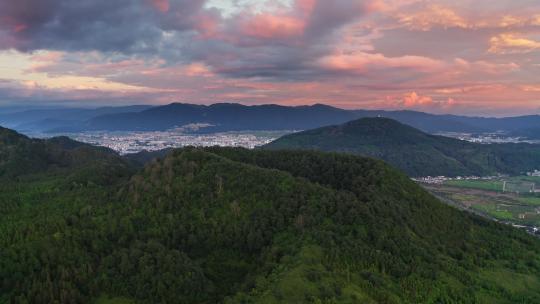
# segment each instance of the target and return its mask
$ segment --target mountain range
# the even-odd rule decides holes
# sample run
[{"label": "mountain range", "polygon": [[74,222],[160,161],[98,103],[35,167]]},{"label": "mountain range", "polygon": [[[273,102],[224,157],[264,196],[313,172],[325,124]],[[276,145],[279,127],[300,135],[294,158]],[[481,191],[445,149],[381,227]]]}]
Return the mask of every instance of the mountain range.
[{"label": "mountain range", "polygon": [[4,109],[0,107],[0,125],[21,131],[30,132],[46,132],[60,128],[66,130],[73,129],[77,129],[81,123],[95,117],[119,113],[126,113],[137,112],[152,108],[152,106],[142,105],[133,105],[135,106],[112,107],[102,107],[93,109],[79,108],[33,108],[29,109],[19,108],[12,109],[8,108]]},{"label": "mountain range", "polygon": [[338,125],[330,126],[286,135],[263,147],[274,150],[286,149],[317,150],[350,153],[382,159],[414,177],[425,176],[482,176],[495,175],[500,173],[517,175],[532,171],[540,168],[540,145],[523,143],[517,144],[479,144],[446,137],[428,134],[409,126],[388,118],[365,118]]},{"label": "mountain range", "polygon": [[[249,150],[234,148],[189,148],[174,150],[142,167],[110,150],[75,142],[65,138],[35,140],[2,128],[0,135],[0,303],[438,303],[540,303],[540,241],[517,229],[489,221],[444,205],[403,174],[379,160],[344,154],[302,151]],[[24,161],[33,165],[17,167]]]},{"label": "mountain range", "polygon": [[22,132],[42,132],[55,133],[89,131],[160,131],[191,124],[205,124],[211,126],[197,130],[201,132],[234,131],[247,130],[304,130],[341,123],[364,117],[384,117],[394,119],[429,133],[454,132],[480,133],[501,131],[518,136],[532,136],[530,130],[540,128],[540,116],[536,115],[502,118],[490,118],[449,115],[438,115],[412,111],[352,110],[346,110],[319,104],[293,107],[274,105],[249,106],[227,103],[214,104],[210,106],[178,103],[161,106],[143,106],[115,107],[92,109],[46,109],[4,113],[0,112],[0,125],[8,126]]}]

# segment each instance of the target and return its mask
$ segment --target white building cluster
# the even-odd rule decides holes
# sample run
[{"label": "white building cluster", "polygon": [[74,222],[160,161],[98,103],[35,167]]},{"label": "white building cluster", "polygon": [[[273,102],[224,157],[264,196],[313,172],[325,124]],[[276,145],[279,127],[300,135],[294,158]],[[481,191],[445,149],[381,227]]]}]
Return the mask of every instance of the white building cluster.
[{"label": "white building cluster", "polygon": [[529,140],[521,137],[509,136],[503,133],[498,132],[494,133],[488,133],[474,134],[470,133],[448,132],[440,132],[436,134],[439,135],[454,138],[466,141],[482,144],[507,143],[539,143],[539,140]]},{"label": "white building cluster", "polygon": [[428,177],[413,178],[414,181],[422,183],[431,184],[442,184],[447,181],[456,180],[490,180],[492,179],[502,177],[500,176],[487,176],[483,177],[475,176],[468,176],[464,177],[460,176],[456,177],[436,176],[437,177],[426,176]]},{"label": "white building cluster", "polygon": [[180,129],[164,131],[134,132],[89,132],[70,134],[69,136],[76,140],[96,145],[108,147],[122,154],[136,153],[143,150],[154,151],[169,148],[176,148],[188,146],[219,146],[242,147],[251,149],[268,143],[289,132],[268,131],[240,132],[228,132],[205,134],[195,134],[185,133]]},{"label": "white building cluster", "polygon": [[540,177],[540,171],[538,170],[533,170],[535,171],[529,172],[527,174],[528,176],[539,177]]}]

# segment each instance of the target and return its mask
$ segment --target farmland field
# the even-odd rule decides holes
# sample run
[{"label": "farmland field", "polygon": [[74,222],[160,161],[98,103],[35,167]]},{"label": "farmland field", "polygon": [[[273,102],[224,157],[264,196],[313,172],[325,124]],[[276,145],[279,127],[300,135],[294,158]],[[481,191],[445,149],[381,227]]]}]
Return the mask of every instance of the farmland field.
[{"label": "farmland field", "polygon": [[523,203],[529,205],[540,206],[540,197],[536,196],[538,197],[530,196],[526,196],[528,197],[519,197],[518,200]]},{"label": "farmland field", "polygon": [[503,191],[503,181],[499,180],[453,180],[445,182],[446,185],[458,187],[463,188],[467,188],[484,190],[499,191]]},{"label": "farmland field", "polygon": [[509,177],[486,180],[451,180],[438,185],[423,185],[426,189],[446,202],[463,209],[500,221],[509,222],[514,224],[530,226],[540,226],[540,194],[530,192],[531,190],[540,188],[540,178],[536,177],[521,176],[517,177]]},{"label": "farmland field", "polygon": [[457,187],[461,188],[478,189],[480,190],[516,192],[522,193],[529,192],[537,186],[540,188],[540,177],[522,176],[517,176],[513,177],[504,177],[489,179],[471,179],[449,180],[444,183],[445,185]]}]

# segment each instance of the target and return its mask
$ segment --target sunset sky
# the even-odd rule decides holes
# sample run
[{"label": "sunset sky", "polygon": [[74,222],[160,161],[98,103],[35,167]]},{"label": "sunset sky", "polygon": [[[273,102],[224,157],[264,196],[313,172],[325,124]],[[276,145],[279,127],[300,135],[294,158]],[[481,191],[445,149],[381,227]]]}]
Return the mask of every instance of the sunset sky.
[{"label": "sunset sky", "polygon": [[0,105],[31,104],[35,105],[100,106],[131,104],[164,104],[174,102],[202,103],[237,102],[250,105],[272,103],[287,105],[323,103],[345,108],[386,109],[409,109],[440,113],[496,115],[540,114],[540,0],[451,0],[430,1],[408,0],[273,0],[18,0],[0,0]]}]

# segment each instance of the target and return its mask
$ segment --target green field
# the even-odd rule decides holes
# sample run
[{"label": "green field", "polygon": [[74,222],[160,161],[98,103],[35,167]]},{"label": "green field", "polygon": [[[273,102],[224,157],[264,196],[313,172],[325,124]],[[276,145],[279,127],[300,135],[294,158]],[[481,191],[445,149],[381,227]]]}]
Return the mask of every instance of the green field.
[{"label": "green field", "polygon": [[[508,221],[516,224],[540,226],[540,194],[529,193],[534,184],[538,184],[535,188],[540,188],[540,177],[518,176],[487,180],[451,180],[446,182],[441,186],[426,187],[431,191],[440,196],[448,199],[456,204],[502,221]],[[506,183],[506,191],[502,192],[504,183]]]},{"label": "green field", "polygon": [[472,189],[484,190],[493,191],[503,191],[503,189],[508,192],[512,192],[527,193],[535,187],[540,188],[540,177],[518,176],[513,176],[515,177],[498,178],[497,179],[481,180],[464,179],[460,180],[450,180],[445,182],[445,185],[456,187]]},{"label": "green field", "polygon": [[536,184],[540,184],[540,177],[534,176],[516,176],[518,177],[513,177],[510,179],[517,180],[528,181],[538,183]]},{"label": "green field", "polygon": [[518,198],[519,201],[525,204],[530,205],[536,206],[540,206],[540,196],[523,196]]},{"label": "green field", "polygon": [[450,180],[444,184],[456,187],[484,190],[498,191],[502,191],[503,187],[503,181],[499,180]]},{"label": "green field", "polygon": [[498,219],[505,220],[510,220],[514,219],[514,215],[510,211],[501,209],[499,207],[497,204],[487,204],[485,205],[480,204],[476,205],[473,205],[472,208],[487,213],[492,216]]}]

